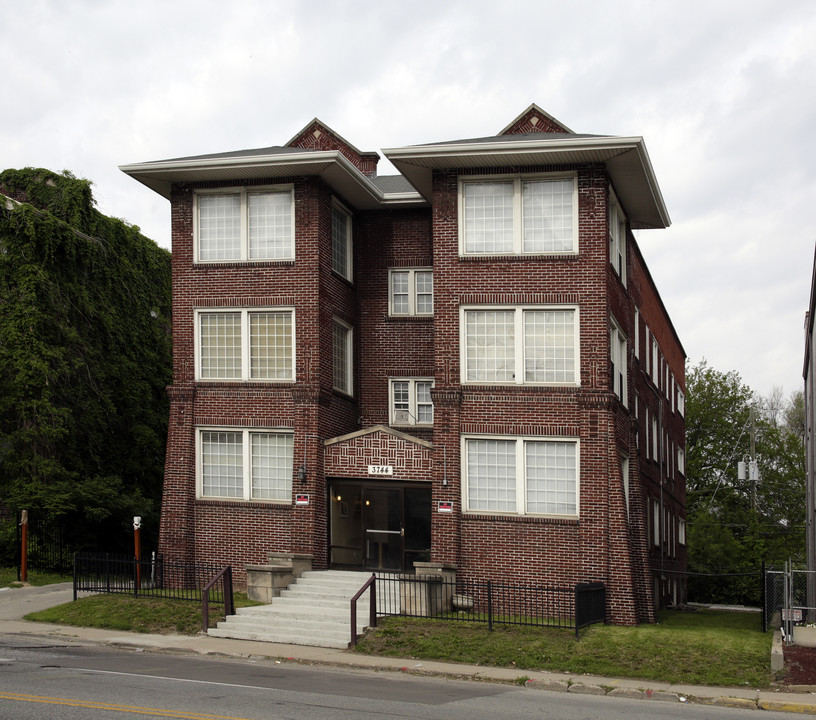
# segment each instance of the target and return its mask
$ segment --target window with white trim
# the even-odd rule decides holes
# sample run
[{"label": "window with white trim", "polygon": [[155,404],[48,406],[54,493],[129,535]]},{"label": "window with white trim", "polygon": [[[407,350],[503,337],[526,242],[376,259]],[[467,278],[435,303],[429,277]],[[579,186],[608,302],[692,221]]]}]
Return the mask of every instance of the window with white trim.
[{"label": "window with white trim", "polygon": [[238,309],[224,310],[196,310],[195,330],[196,338],[196,379],[202,381],[243,381],[294,382],[295,376],[294,310],[280,308],[259,310]]},{"label": "window with white trim", "polygon": [[626,218],[614,192],[610,189],[610,203],[608,220],[610,263],[623,284],[626,285]]},{"label": "window with white trim", "polygon": [[465,437],[463,441],[463,508],[471,512],[578,516],[579,505],[578,440],[544,440],[516,437]]},{"label": "window with white trim", "polygon": [[640,315],[639,310],[635,307],[634,316],[634,358],[640,362]]},{"label": "window with white trim", "polygon": [[656,338],[652,333],[652,359],[651,363],[652,371],[652,379],[656,386],[659,386],[660,378],[661,376],[660,371],[659,348]]},{"label": "window with white trim", "polygon": [[628,522],[630,509],[630,491],[629,468],[629,458],[621,453],[620,457],[621,471],[622,475],[624,496],[626,515]]},{"label": "window with white trim", "polygon": [[679,518],[678,525],[678,541],[680,545],[686,545],[686,522],[683,518]]},{"label": "window with white trim", "polygon": [[353,265],[352,244],[352,221],[351,214],[343,207],[335,201],[332,206],[332,269],[342,277],[350,281],[352,280]]},{"label": "window with white trim", "polygon": [[685,475],[685,453],[683,449],[678,447],[677,450],[677,469],[680,474]]},{"label": "window with white trim", "polygon": [[578,309],[571,307],[495,307],[462,308],[460,320],[461,328],[461,342],[460,346],[462,383],[578,385],[579,381],[578,342]]},{"label": "window with white trim", "polygon": [[653,415],[652,420],[652,439],[653,443],[652,450],[652,459],[656,462],[660,462],[659,445],[660,440],[658,430],[658,422],[657,417]]},{"label": "window with white trim", "polygon": [[351,326],[334,317],[333,324],[333,388],[348,395],[353,395],[353,332]]},{"label": "window with white trim", "polygon": [[293,434],[288,432],[241,429],[199,428],[197,434],[197,463],[198,497],[211,498],[291,502],[293,466]]},{"label": "window with white trim", "polygon": [[272,188],[244,188],[220,189],[216,191],[199,190],[194,193],[194,205],[196,260],[203,263],[212,262],[267,260],[291,260],[295,258],[293,189],[289,186]]},{"label": "window with white trim", "polygon": [[652,377],[652,369],[650,347],[650,331],[648,325],[645,325],[644,343],[645,365],[646,373],[648,377]]},{"label": "window with white trim", "polygon": [[504,255],[566,253],[577,253],[577,180],[574,174],[561,176],[523,177],[487,179],[463,179],[460,183],[460,254],[465,255]]},{"label": "window with white trim", "polygon": [[428,268],[396,268],[389,270],[389,313],[393,316],[429,316],[433,314],[433,271]]},{"label": "window with white trim", "polygon": [[433,384],[433,378],[401,378],[389,380],[390,411],[390,424],[395,425],[431,425],[433,421],[433,405],[431,395]]},{"label": "window with white trim", "polygon": [[661,519],[660,506],[658,500],[653,500],[653,520],[652,524],[653,532],[653,543],[655,546],[659,546],[661,541],[661,530],[660,525]]},{"label": "window with white trim", "polygon": [[610,348],[612,379],[612,387],[613,391],[619,398],[624,406],[628,406],[628,399],[627,395],[628,385],[628,380],[627,343],[626,338],[620,328],[614,320],[611,320],[610,335]]},{"label": "window with white trim", "polygon": [[683,392],[678,385],[677,394],[677,410],[680,415],[684,417],[685,409],[684,401],[685,397]]}]

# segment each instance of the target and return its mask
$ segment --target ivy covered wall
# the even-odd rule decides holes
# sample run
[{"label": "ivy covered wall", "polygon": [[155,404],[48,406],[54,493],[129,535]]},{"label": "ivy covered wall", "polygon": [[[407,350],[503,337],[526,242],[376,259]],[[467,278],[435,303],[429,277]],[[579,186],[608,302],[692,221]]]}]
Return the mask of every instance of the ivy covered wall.
[{"label": "ivy covered wall", "polygon": [[133,515],[142,515],[147,538],[158,523],[168,413],[165,388],[171,382],[171,255],[126,222],[103,215],[95,207],[91,184],[70,174],[30,168],[0,172],[0,504],[64,517],[77,546],[102,549],[128,531]]}]

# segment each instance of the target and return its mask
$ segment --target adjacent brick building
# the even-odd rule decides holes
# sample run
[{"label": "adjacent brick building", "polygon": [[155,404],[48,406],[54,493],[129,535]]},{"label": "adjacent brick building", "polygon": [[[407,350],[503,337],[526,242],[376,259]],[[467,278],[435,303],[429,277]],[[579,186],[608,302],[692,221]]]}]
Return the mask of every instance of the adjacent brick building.
[{"label": "adjacent brick building", "polygon": [[631,230],[668,227],[669,219],[642,139],[576,134],[533,104],[497,136],[383,150],[401,175],[377,177],[378,154],[360,151],[316,119],[283,146],[123,166],[124,171],[172,201],[174,374],[160,541],[165,556],[233,564],[240,582],[244,565],[263,562],[269,552],[307,554],[315,566],[407,570],[445,567],[463,575],[561,586],[594,579],[606,582],[612,621],[626,623],[652,620],[657,606],[682,599],[682,584],[669,571],[685,568],[684,353]]}]

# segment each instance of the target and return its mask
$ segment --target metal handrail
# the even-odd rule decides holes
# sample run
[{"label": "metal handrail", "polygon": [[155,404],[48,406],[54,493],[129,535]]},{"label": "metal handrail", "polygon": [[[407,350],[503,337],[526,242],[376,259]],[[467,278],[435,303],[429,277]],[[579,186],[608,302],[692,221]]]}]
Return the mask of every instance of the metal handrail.
[{"label": "metal handrail", "polygon": [[209,592],[218,581],[223,577],[224,579],[224,603],[225,617],[234,613],[233,587],[232,584],[232,570],[231,566],[227,566],[218,572],[210,582],[206,584],[202,590],[202,616],[203,630],[206,634],[209,626]]},{"label": "metal handrail", "polygon": [[377,627],[376,608],[376,573],[372,575],[355,595],[350,599],[350,616],[351,636],[350,647],[356,646],[357,640],[357,601],[366,590],[370,588],[369,611],[369,627]]}]

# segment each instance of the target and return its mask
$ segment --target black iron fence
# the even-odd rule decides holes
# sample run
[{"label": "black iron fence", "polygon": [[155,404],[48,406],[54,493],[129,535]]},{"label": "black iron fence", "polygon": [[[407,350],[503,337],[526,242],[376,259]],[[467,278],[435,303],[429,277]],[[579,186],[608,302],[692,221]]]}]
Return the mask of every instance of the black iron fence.
[{"label": "black iron fence", "polygon": [[459,579],[445,576],[384,573],[376,576],[377,614],[432,618],[486,623],[491,630],[494,624],[562,628],[576,631],[593,623],[605,622],[605,588],[603,583],[580,583],[572,588],[547,587],[504,583],[487,580]]},{"label": "black iron fence", "polygon": [[[66,534],[64,524],[58,519],[46,516],[39,516],[29,515],[27,537],[27,569],[47,573],[56,573],[66,575],[71,572],[72,562],[72,550],[66,540]],[[17,522],[16,531],[16,546],[15,556],[19,579],[21,557],[22,551],[22,526]]]},{"label": "black iron fence", "polygon": [[202,602],[204,588],[208,588],[207,601],[211,603],[234,607],[231,573],[224,573],[224,567],[209,564],[168,562],[154,552],[149,559],[137,560],[132,556],[103,553],[76,553],[73,562],[73,582],[74,600],[80,592],[125,594]]}]

